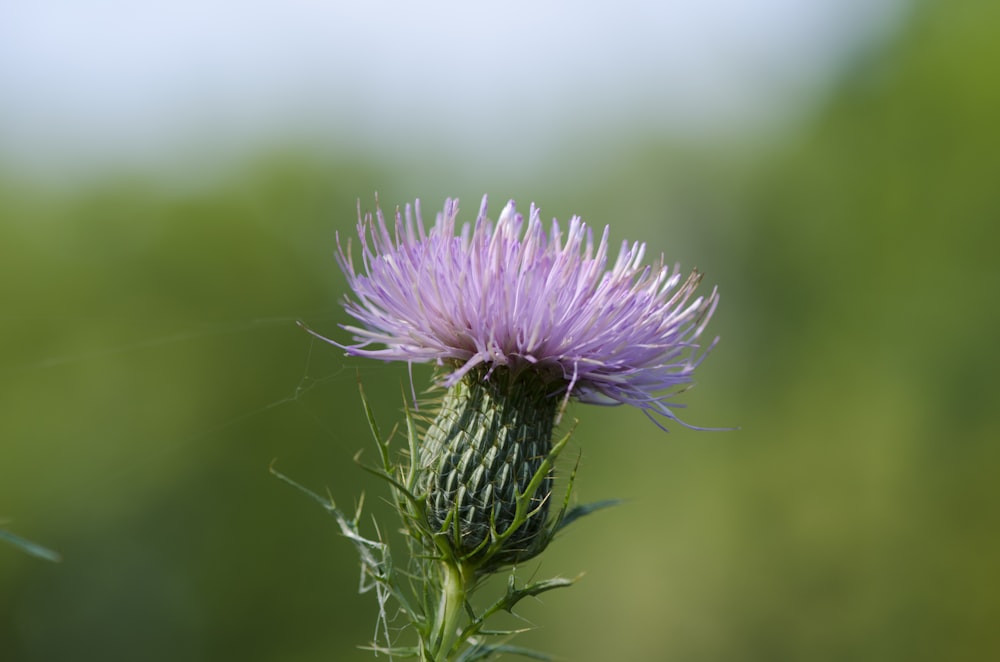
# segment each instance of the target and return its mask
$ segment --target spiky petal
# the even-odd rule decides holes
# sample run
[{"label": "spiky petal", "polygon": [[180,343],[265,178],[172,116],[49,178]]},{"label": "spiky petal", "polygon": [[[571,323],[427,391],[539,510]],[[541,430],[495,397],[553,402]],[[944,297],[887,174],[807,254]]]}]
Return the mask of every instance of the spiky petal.
[{"label": "spiky petal", "polygon": [[509,201],[495,223],[488,219],[485,196],[475,225],[463,224],[456,235],[458,202],[450,198],[429,229],[423,221],[418,200],[389,222],[381,211],[359,218],[357,229],[361,245],[361,264],[356,263],[349,245],[338,238],[338,260],[354,296],[346,299],[345,310],[361,324],[345,326],[357,342],[343,347],[352,355],[411,362],[435,362],[446,367],[443,386],[452,387],[474,368],[506,366],[515,373],[526,368],[562,382],[563,396],[597,404],[628,404],[677,421],[669,398],[692,380],[693,372],[707,351],[698,341],[716,306],[719,295],[694,296],[702,276],[696,271],[684,277],[677,267],[668,267],[662,259],[644,265],[645,244],[623,242],[613,262],[610,257],[608,227],[596,243],[592,231],[579,217],[571,218],[565,232],[555,219],[547,231],[534,204],[526,220]]}]

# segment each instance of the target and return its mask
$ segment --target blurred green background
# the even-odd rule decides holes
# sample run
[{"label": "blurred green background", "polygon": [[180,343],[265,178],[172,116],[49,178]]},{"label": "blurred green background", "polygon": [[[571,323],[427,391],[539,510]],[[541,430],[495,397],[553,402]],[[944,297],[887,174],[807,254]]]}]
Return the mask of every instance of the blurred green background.
[{"label": "blurred green background", "polygon": [[624,497],[628,503],[579,522],[520,576],[584,575],[578,585],[523,607],[522,616],[539,627],[516,640],[571,660],[1000,660],[1000,427],[997,422],[1000,163],[999,9],[984,1],[916,3],[894,34],[858,54],[802,121],[754,140],[672,141],[614,127],[616,150],[598,155],[568,140],[566,155],[524,176],[457,173],[431,154],[418,171],[377,155],[289,146],[266,150],[191,184],[120,170],[72,184],[23,177],[15,159],[0,160],[0,527],[56,549],[64,561],[50,564],[0,543],[0,660],[363,660],[374,629],[375,598],[358,594],[355,553],[320,509],[269,475],[268,464],[349,507],[363,491],[373,512],[384,519],[383,488],[351,461],[356,451],[371,448],[356,392],[359,374],[385,428],[399,419],[407,367],[353,359],[303,333],[296,320],[341,339],[343,279],[332,258],[336,232],[352,233],[357,201],[371,209],[375,190],[386,208],[420,197],[428,214],[448,195],[460,196],[468,220],[487,191],[496,211],[508,197],[539,202],[546,217],[578,214],[618,238],[640,239],[720,286],[723,300],[709,330],[723,339],[701,368],[682,417],[696,425],[741,428],[730,432],[659,431],[636,411],[575,406],[579,501]]}]

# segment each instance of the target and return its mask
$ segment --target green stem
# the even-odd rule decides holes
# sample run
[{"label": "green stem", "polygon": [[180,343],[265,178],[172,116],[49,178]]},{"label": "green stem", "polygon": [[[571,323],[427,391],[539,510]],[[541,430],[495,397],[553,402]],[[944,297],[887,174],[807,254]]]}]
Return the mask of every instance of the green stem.
[{"label": "green stem", "polygon": [[458,562],[444,561],[441,566],[442,576],[442,591],[437,616],[437,626],[434,634],[433,647],[430,660],[434,662],[447,662],[459,631],[458,625],[464,610],[471,569]]}]

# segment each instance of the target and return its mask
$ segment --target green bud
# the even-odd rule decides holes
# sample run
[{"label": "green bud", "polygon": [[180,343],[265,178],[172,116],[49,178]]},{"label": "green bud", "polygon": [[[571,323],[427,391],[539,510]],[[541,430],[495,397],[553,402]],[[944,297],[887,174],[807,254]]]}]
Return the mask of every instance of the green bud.
[{"label": "green bud", "polygon": [[[485,369],[473,370],[445,394],[435,418],[427,430],[421,448],[421,482],[426,491],[428,524],[457,559],[485,570],[533,557],[542,551],[550,538],[546,527],[553,480],[548,470],[530,487],[551,452],[554,423],[561,400],[554,387],[530,369],[513,375],[507,368],[496,368],[488,376]],[[518,500],[527,504],[518,515]]]}]

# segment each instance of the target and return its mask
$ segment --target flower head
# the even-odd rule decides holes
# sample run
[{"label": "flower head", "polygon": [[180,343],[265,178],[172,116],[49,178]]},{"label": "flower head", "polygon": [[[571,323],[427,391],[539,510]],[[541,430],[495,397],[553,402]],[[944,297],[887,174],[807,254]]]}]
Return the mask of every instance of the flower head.
[{"label": "flower head", "polygon": [[443,386],[451,387],[479,365],[491,371],[502,366],[515,373],[528,369],[561,384],[562,394],[590,403],[632,405],[677,421],[668,398],[691,381],[693,371],[706,353],[698,341],[718,301],[716,289],[707,296],[694,296],[702,275],[695,271],[686,277],[660,260],[644,265],[645,244],[624,242],[611,262],[607,226],[596,243],[592,230],[578,217],[571,218],[565,233],[555,219],[547,230],[541,221],[539,209],[532,205],[527,220],[508,202],[495,223],[488,219],[485,196],[475,225],[463,224],[456,235],[457,200],[448,199],[432,227],[424,225],[418,200],[389,222],[380,210],[359,218],[360,266],[338,235],[338,260],[354,296],[346,299],[345,310],[361,324],[345,326],[357,343],[343,346],[349,354],[388,360],[435,362],[445,367]]}]

